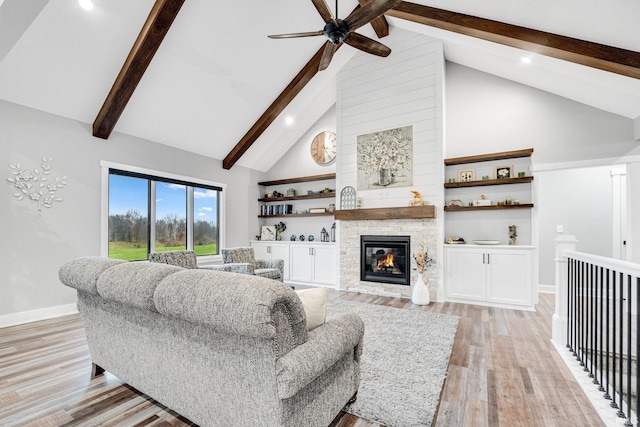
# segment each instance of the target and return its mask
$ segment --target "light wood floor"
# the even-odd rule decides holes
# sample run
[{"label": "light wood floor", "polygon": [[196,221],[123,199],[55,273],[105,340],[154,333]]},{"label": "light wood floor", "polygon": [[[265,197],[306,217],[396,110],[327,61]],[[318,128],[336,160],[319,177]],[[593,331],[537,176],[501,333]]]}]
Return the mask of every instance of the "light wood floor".
[{"label": "light wood floor", "polygon": [[[409,309],[414,309],[458,315],[460,320],[435,426],[602,426],[599,418],[550,343],[551,316],[553,311],[553,296],[542,294],[536,313],[449,303],[417,307],[408,300],[370,296],[359,294],[341,294],[339,298]],[[193,424],[108,374],[89,381],[90,360],[80,316],[68,316],[41,322],[0,329],[0,426],[180,426]],[[380,425],[343,413],[332,423],[332,427],[371,427]]]}]

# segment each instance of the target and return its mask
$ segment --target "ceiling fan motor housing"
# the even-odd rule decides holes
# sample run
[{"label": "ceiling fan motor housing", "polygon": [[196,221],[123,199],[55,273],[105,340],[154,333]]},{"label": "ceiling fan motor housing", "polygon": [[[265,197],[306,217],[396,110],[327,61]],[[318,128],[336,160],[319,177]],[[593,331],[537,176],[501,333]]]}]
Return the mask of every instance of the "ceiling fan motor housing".
[{"label": "ceiling fan motor housing", "polygon": [[332,44],[337,45],[343,42],[346,38],[348,34],[348,27],[346,23],[342,20],[339,19],[334,22],[328,22],[325,26],[323,31],[325,36],[330,40]]}]

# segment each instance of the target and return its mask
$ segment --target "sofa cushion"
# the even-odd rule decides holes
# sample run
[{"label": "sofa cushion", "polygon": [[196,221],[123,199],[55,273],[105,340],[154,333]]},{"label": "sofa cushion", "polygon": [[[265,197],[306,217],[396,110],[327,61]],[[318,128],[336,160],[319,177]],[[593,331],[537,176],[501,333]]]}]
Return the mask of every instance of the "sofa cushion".
[{"label": "sofa cushion", "polygon": [[97,284],[97,292],[105,299],[148,310],[156,311],[153,298],[156,288],[164,278],[185,269],[176,266],[159,263],[137,262],[132,262],[115,266],[103,273],[100,277]]},{"label": "sofa cushion", "polygon": [[313,288],[298,290],[296,292],[302,303],[306,315],[307,329],[309,331],[321,325],[325,322],[326,318],[327,307],[328,289],[319,287],[317,288]]},{"label": "sofa cushion", "polygon": [[175,251],[154,252],[149,254],[149,262],[162,263],[190,269],[197,269],[197,255],[195,251],[191,250],[173,250]]},{"label": "sofa cushion", "polygon": [[64,284],[75,289],[92,293],[97,293],[97,283],[99,278],[104,271],[112,267],[127,262],[122,260],[94,257],[82,257],[66,262],[59,270],[59,280]]},{"label": "sofa cushion", "polygon": [[[279,352],[295,346],[306,341],[307,333],[303,307],[295,292],[279,282],[257,276],[197,269],[199,270],[186,270],[170,275],[159,284],[155,292],[154,301],[157,309],[160,313],[192,322],[208,325],[217,331],[259,338],[274,339],[283,328],[290,332],[281,334],[278,339],[291,340],[280,344],[284,347]],[[286,324],[282,324],[281,319],[286,319]]]}]

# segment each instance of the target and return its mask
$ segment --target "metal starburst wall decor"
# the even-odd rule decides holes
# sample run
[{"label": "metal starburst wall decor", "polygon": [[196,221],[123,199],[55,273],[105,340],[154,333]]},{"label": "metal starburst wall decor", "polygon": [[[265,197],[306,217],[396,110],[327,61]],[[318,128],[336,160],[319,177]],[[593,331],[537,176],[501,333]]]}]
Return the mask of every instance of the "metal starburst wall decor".
[{"label": "metal starburst wall decor", "polygon": [[12,183],[17,191],[13,195],[19,201],[25,199],[34,201],[37,205],[38,216],[41,215],[43,208],[51,208],[55,202],[60,202],[63,200],[57,196],[58,191],[64,187],[67,183],[67,175],[61,178],[49,179],[52,172],[52,158],[43,157],[40,168],[31,170],[22,168],[20,164],[10,165],[12,177],[7,178],[8,182]]}]

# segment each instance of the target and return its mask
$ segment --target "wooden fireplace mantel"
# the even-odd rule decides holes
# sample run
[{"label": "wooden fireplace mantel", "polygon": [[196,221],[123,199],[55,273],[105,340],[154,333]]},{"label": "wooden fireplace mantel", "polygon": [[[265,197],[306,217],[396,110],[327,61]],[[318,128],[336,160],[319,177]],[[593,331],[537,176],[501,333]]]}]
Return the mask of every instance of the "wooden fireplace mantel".
[{"label": "wooden fireplace mantel", "polygon": [[381,220],[404,219],[413,219],[436,218],[436,210],[434,205],[428,205],[426,206],[404,207],[378,208],[342,210],[336,210],[334,214],[335,219],[344,221],[349,220]]}]

